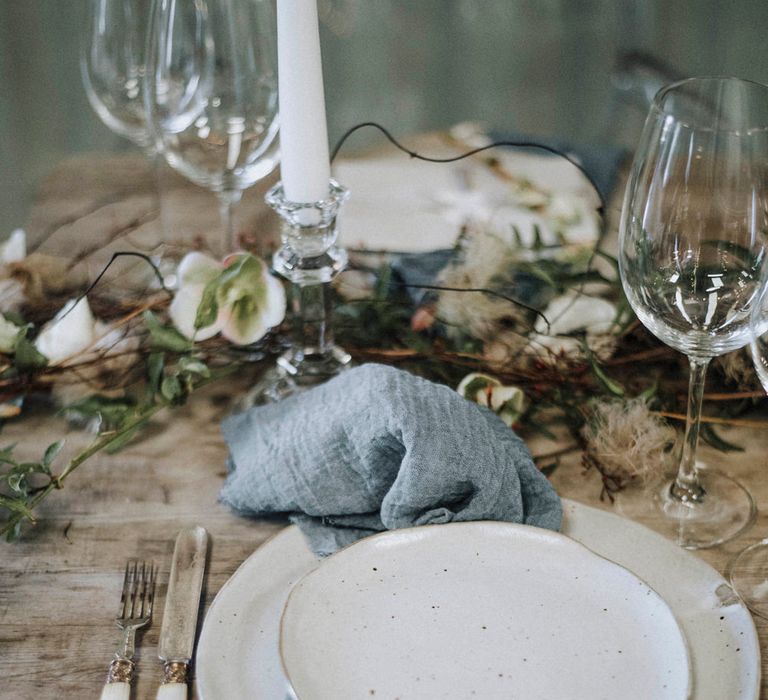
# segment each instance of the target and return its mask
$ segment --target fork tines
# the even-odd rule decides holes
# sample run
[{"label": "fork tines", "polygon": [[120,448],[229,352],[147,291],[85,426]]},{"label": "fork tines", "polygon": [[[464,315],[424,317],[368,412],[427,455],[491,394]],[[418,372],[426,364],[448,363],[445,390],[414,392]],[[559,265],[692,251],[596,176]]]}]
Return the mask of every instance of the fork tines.
[{"label": "fork tines", "polygon": [[152,562],[133,560],[129,560],[126,565],[122,593],[117,617],[124,620],[131,620],[151,617],[154,594],[156,575],[157,571]]}]

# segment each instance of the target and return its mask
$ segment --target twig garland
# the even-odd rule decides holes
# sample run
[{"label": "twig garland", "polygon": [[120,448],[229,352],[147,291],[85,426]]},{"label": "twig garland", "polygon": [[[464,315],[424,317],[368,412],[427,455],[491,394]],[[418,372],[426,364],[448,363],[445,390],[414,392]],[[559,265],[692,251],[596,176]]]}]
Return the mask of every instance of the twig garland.
[{"label": "twig garland", "polygon": [[88,295],[98,284],[112,265],[117,260],[122,257],[136,257],[145,261],[151,268],[162,290],[168,295],[169,299],[173,297],[173,292],[166,285],[163,277],[159,269],[150,256],[136,251],[118,251],[114,253],[109,261],[99,273],[94,280],[78,298],[78,301]]},{"label": "twig garland", "polygon": [[[116,251],[112,256],[110,260],[98,274],[90,285],[77,297],[69,310],[62,314],[59,320],[62,320],[72,312],[77,304],[82,300],[87,297],[89,293],[93,291],[115,261],[123,257],[136,257],[142,259],[151,267],[156,278],[161,288],[168,296],[168,300],[173,299],[173,292],[166,285],[163,277],[160,271],[150,256],[136,251]],[[115,327],[125,324],[148,309],[155,308],[154,302],[147,302],[140,305],[129,313],[117,323]]]},{"label": "twig garland", "polygon": [[133,194],[139,190],[134,187],[128,187],[99,199],[75,213],[59,219],[45,228],[40,236],[36,238],[35,243],[29,249],[30,253],[37,251],[43,245],[53,236],[63,228],[91,215],[95,214],[105,207],[124,201],[126,197]]},{"label": "twig garland", "polygon": [[[700,422],[705,423],[738,427],[742,427],[759,428],[764,429],[768,428],[768,420],[758,420],[734,418],[728,418],[712,416],[700,416]],[[686,422],[687,416],[681,413],[666,411],[651,411],[656,415],[678,421]]]},{"label": "twig garland", "polygon": [[155,209],[151,209],[135,217],[125,224],[110,232],[104,241],[100,241],[98,245],[95,244],[89,248],[79,251],[77,255],[72,258],[69,263],[69,269],[73,268],[79,263],[86,259],[106,245],[112,242],[139,228],[149,221],[156,217],[159,212]]},{"label": "twig garland", "polygon": [[[357,254],[382,258],[358,269],[371,273],[376,283],[373,298],[346,300],[345,321],[335,324],[338,337],[356,360],[397,364],[454,387],[469,372],[488,373],[504,385],[521,390],[530,404],[514,427],[554,438],[549,428],[559,423],[571,437],[573,443],[533,458],[549,474],[565,454],[582,449],[585,467],[599,471],[608,498],[625,485],[627,479],[600,461],[600,454],[588,450],[583,430],[595,416],[598,404],[630,402],[647,400],[643,415],[679,421],[686,417],[675,410],[680,407],[678,355],[651,336],[637,320],[618,306],[608,357],[600,359],[590,346],[587,330],[557,335],[568,340],[575,353],[540,341],[545,334],[529,335],[534,319],[542,319],[548,335],[553,329],[544,311],[490,286],[493,279],[483,279],[476,285],[415,284],[393,280],[389,261],[392,251],[361,250]],[[0,471],[7,485],[16,484],[26,466],[35,467],[35,474],[47,474],[50,482],[35,482],[13,502],[0,491],[0,506],[11,513],[0,532],[15,535],[22,520],[34,520],[30,512],[80,464],[99,450],[121,446],[161,408],[182,403],[193,390],[241,367],[246,360],[220,337],[193,344],[160,319],[173,296],[151,256],[133,251],[118,251],[75,301],[92,294],[91,302],[105,305],[106,312],[95,316],[112,320],[108,333],[122,328],[121,337],[107,347],[98,346],[104,335],[80,353],[53,366],[21,365],[13,354],[3,356],[0,380],[0,401],[17,400],[34,391],[81,384],[99,390],[99,369],[118,359],[109,385],[100,388],[121,388],[143,377],[146,390],[126,394],[128,407],[120,422],[105,418],[104,427],[120,426],[113,432],[102,432],[95,442],[54,476],[49,469],[48,453],[39,463],[15,464],[8,447],[3,453],[11,471]],[[474,332],[461,324],[472,316],[453,316],[433,303],[416,310],[402,291],[410,289],[491,296],[526,312],[495,317],[489,325],[492,333]],[[606,223],[602,217],[595,245],[579,259],[578,270],[547,266],[532,270],[530,260],[522,261],[528,274],[536,273],[560,295],[564,289],[578,297],[589,282],[600,281],[603,293],[622,302],[622,290],[615,279],[596,274],[592,267],[599,257],[615,263],[601,248]],[[160,288],[148,298],[121,301],[93,293],[117,258],[132,256],[151,266]],[[606,206],[591,176],[567,155],[547,145],[525,141],[498,141],[445,159],[422,155],[402,145],[381,124],[366,122],[350,128],[334,148],[334,159],[350,135],[365,127],[377,128],[394,146],[412,158],[435,163],[452,163],[501,146],[536,148],[564,157],[584,174],[599,197],[601,217]],[[763,393],[742,388],[730,392],[728,381],[704,397],[712,402],[737,402],[730,412],[738,411]],[[768,428],[768,421],[723,417],[704,417],[703,423]],[[145,212],[109,235],[112,241],[142,225],[153,212]],[[48,322],[55,311],[42,300],[33,313],[33,321]],[[498,161],[480,159],[500,177],[511,178]],[[156,333],[177,335],[158,349]],[[120,348],[121,340],[137,341],[134,347]],[[98,249],[81,252],[72,265]],[[645,362],[642,377],[632,369]],[[111,198],[90,206],[109,206]],[[267,356],[277,345],[266,347]],[[634,426],[625,416],[624,424]]]},{"label": "twig garland", "polygon": [[543,320],[547,327],[549,333],[550,323],[542,311],[509,296],[491,289],[479,287],[466,287],[464,288],[438,285],[414,284],[398,283],[396,286],[407,289],[419,289],[444,292],[475,293],[481,293],[501,299],[526,310]]}]

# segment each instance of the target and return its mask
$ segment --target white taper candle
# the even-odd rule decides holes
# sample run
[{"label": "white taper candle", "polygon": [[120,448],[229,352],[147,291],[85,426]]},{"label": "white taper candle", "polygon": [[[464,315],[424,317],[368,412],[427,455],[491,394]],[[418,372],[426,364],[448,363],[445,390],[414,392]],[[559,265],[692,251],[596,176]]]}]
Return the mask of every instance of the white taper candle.
[{"label": "white taper candle", "polygon": [[304,203],[327,199],[329,192],[330,165],[316,0],[277,0],[278,57],[281,160],[281,177],[286,200]]}]

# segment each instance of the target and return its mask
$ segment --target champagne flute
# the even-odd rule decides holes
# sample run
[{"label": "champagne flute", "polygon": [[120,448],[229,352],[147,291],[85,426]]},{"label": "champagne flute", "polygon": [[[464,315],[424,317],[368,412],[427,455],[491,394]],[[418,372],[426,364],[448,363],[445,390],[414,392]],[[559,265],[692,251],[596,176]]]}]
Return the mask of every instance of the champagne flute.
[{"label": "champagne flute", "polygon": [[[751,610],[760,616],[768,618],[768,536],[744,549],[731,560],[728,567],[728,576],[732,586]],[[757,376],[764,390],[768,393],[768,289],[763,294],[760,303],[755,306],[752,315],[752,338],[750,349]]]},{"label": "champagne flute", "polygon": [[754,521],[754,501],[744,487],[724,473],[697,465],[696,457],[705,374],[710,359],[742,347],[750,342],[750,315],[765,286],[763,274],[768,226],[768,87],[736,78],[692,78],[663,88],[655,97],[639,144],[622,211],[619,247],[620,273],[626,297],[642,323],[664,343],[689,356],[690,380],[685,436],[678,474],[671,483],[623,493],[618,501],[624,513],[633,517],[655,515],[654,524],[682,546],[691,549],[710,547],[734,538]]},{"label": "champagne flute", "polygon": [[148,73],[144,93],[149,122],[160,150],[170,166],[195,183],[213,191],[219,198],[223,232],[221,253],[233,252],[234,244],[234,208],[244,190],[269,174],[278,163],[277,77],[276,73],[275,22],[272,4],[269,0],[156,0],[151,17],[148,45]]}]

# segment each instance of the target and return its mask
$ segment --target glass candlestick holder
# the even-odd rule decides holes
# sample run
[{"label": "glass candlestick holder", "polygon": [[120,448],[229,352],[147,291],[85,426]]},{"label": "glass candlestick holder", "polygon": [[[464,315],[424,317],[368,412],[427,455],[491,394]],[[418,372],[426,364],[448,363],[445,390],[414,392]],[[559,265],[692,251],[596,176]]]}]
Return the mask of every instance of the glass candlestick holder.
[{"label": "glass candlestick holder", "polygon": [[250,393],[246,403],[250,405],[275,401],[302,389],[324,381],[346,368],[351,360],[351,356],[334,342],[332,318],[332,301],[331,282],[347,265],[347,253],[336,245],[338,211],[349,196],[348,190],[331,179],[328,199],[310,203],[298,203],[287,200],[281,182],[270,189],[265,199],[281,218],[281,248],[273,255],[273,267],[276,273],[290,282],[289,307],[293,326],[290,346],[277,360],[277,364]]}]

